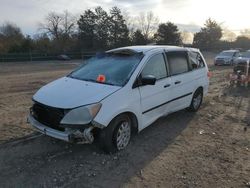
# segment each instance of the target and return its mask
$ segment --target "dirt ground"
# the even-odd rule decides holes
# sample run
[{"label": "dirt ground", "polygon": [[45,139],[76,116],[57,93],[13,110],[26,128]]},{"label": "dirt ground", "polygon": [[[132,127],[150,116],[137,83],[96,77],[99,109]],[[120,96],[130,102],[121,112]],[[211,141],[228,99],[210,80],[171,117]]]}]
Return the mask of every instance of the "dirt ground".
[{"label": "dirt ground", "polygon": [[31,97],[38,88],[48,82],[64,75],[77,66],[78,62],[11,63],[0,63],[0,177],[0,187],[151,187],[250,187],[250,89],[229,87],[226,76],[231,71],[232,67],[216,67],[212,66],[214,54],[204,53],[213,76],[211,82],[208,96],[205,97],[202,107],[197,113],[191,113],[184,110],[162,118],[133,138],[128,148],[121,152],[111,155],[104,154],[99,148],[97,143],[90,145],[76,145],[67,143],[34,133],[32,128],[26,124],[26,119],[31,103]]}]

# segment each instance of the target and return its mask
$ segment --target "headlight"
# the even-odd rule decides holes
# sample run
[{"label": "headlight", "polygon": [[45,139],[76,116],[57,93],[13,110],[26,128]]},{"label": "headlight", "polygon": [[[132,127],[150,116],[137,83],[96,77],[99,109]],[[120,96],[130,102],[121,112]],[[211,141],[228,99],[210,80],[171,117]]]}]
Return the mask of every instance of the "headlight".
[{"label": "headlight", "polygon": [[99,111],[101,107],[101,103],[95,103],[97,104],[87,105],[89,106],[84,106],[70,110],[64,117],[61,121],[60,123],[62,124],[69,125],[82,125],[90,123],[95,117]]}]

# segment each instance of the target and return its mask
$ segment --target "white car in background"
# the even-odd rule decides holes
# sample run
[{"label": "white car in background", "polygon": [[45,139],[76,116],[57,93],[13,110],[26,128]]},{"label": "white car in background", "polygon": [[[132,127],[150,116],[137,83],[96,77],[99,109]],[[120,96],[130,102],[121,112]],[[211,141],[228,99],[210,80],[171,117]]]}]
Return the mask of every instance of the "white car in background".
[{"label": "white car in background", "polygon": [[234,65],[236,61],[237,58],[241,55],[239,50],[226,50],[221,52],[215,57],[214,62],[215,67],[217,65]]},{"label": "white car in background", "polygon": [[31,108],[28,120],[37,130],[46,135],[69,142],[92,143],[97,137],[103,149],[107,152],[115,152],[124,149],[129,143],[132,132],[139,132],[161,117],[176,111],[187,108],[193,111],[197,111],[202,103],[203,96],[207,93],[209,84],[209,77],[207,65],[200,51],[196,49],[170,46],[132,46],[111,50],[90,59],[81,66],[66,76],[50,83],[41,88],[33,97],[34,104]]}]

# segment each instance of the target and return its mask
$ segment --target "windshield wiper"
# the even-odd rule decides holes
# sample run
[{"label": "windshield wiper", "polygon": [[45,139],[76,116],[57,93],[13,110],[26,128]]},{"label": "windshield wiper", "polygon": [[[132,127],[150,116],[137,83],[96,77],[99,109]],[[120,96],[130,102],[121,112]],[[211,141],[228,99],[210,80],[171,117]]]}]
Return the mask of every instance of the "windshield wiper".
[{"label": "windshield wiper", "polygon": [[76,78],[70,74],[68,75],[66,76],[70,78]]},{"label": "windshield wiper", "polygon": [[97,82],[99,83],[109,85],[114,86],[116,85],[112,83],[102,82]]},{"label": "windshield wiper", "polygon": [[101,84],[110,85],[114,86],[115,84],[110,83],[106,82],[99,82],[93,79],[84,79],[86,78],[80,80],[87,81]]}]

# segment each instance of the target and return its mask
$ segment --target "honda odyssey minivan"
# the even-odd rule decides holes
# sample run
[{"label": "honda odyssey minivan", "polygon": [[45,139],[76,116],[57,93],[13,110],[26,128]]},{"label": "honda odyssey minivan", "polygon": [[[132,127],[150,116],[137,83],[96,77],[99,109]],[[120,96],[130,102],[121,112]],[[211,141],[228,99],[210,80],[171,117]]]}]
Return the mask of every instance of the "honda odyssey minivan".
[{"label": "honda odyssey minivan", "polygon": [[99,143],[106,152],[115,152],[124,149],[129,143],[133,132],[139,132],[161,117],[179,110],[187,108],[192,111],[197,111],[202,103],[203,96],[207,93],[209,84],[208,69],[205,60],[198,49],[169,46],[130,46],[111,50],[91,58],[85,62],[75,70],[66,76],[58,79],[42,87],[33,97],[33,105],[30,110],[28,121],[38,131],[46,135],[69,142],[82,143],[92,143],[94,139],[98,139]]}]

